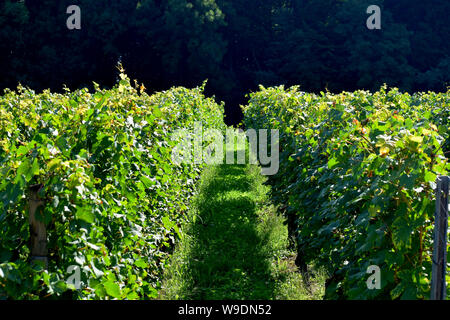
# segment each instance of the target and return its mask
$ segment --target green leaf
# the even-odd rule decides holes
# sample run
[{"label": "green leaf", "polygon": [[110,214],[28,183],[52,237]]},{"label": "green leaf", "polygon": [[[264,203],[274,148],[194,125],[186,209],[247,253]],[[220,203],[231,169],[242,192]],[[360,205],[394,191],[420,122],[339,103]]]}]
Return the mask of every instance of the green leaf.
[{"label": "green leaf", "polygon": [[91,211],[91,209],[83,207],[78,207],[76,214],[76,218],[84,221],[91,224],[94,223],[95,218],[95,214]]},{"label": "green leaf", "polygon": [[154,112],[152,112],[155,117],[158,118],[162,117],[162,113],[160,109],[156,107],[154,107],[152,111]]},{"label": "green leaf", "polygon": [[32,164],[31,164],[29,159],[24,160],[19,166],[17,170],[17,174],[16,181],[17,183],[19,177],[24,174],[26,182],[29,182],[34,176],[39,174],[39,165],[37,159],[35,158]]},{"label": "green leaf", "polygon": [[409,247],[410,245],[410,240],[413,229],[409,226],[408,222],[405,218],[401,217],[399,217],[393,222],[392,227],[393,231],[392,238],[394,245],[396,248],[400,248]]},{"label": "green leaf", "polygon": [[70,99],[69,103],[71,107],[75,108],[75,110],[78,106],[78,102],[73,99]]},{"label": "green leaf", "polygon": [[107,295],[105,287],[101,284],[94,285],[94,283],[93,281],[92,287],[94,288],[96,296],[100,298],[103,298]]},{"label": "green leaf", "polygon": [[143,259],[140,259],[135,261],[135,266],[139,267],[140,268],[147,268],[148,265],[147,264]]},{"label": "green leaf", "polygon": [[27,146],[20,146],[17,151],[17,156],[19,157],[25,155],[29,152],[29,150]]},{"label": "green leaf", "polygon": [[23,175],[25,178],[26,182],[29,182],[31,179],[32,178],[31,173],[31,166],[30,161],[29,159],[25,159],[19,166],[17,170],[17,174],[15,182],[17,182],[18,178],[19,177]]},{"label": "green leaf", "polygon": [[139,299],[139,295],[135,292],[133,292],[135,291],[131,292],[127,295],[127,299],[130,300],[137,300]]},{"label": "green leaf", "polygon": [[38,175],[39,173],[39,165],[37,159],[35,158],[32,165],[31,172],[32,176]]},{"label": "green leaf", "polygon": [[423,142],[423,137],[421,136],[409,136],[408,139],[412,142],[419,144]]},{"label": "green leaf", "polygon": [[62,281],[59,281],[52,287],[54,291],[58,293],[62,293],[68,290],[68,287],[66,282]]},{"label": "green leaf", "polygon": [[164,225],[165,229],[169,230],[173,227],[174,223],[174,222],[170,220],[167,216],[163,216],[165,217],[162,217],[162,221]]},{"label": "green leaf", "polygon": [[108,281],[108,282],[103,283],[103,285],[105,289],[107,294],[115,298],[120,299],[121,297],[121,291],[119,285],[113,282]]},{"label": "green leaf", "polygon": [[328,162],[328,168],[331,169],[338,164],[338,163],[337,159],[333,157],[334,158],[331,158]]},{"label": "green leaf", "polygon": [[402,175],[399,180],[400,186],[403,186],[410,190],[414,188],[417,177],[417,176],[413,174],[409,174],[409,175],[405,173],[405,174]]},{"label": "green leaf", "polygon": [[417,299],[417,288],[412,284],[407,284],[405,289],[400,299],[403,300],[413,300]]},{"label": "green leaf", "polygon": [[54,170],[62,161],[61,159],[57,158],[50,160],[47,164],[48,171],[49,170]]},{"label": "green leaf", "polygon": [[399,283],[391,292],[391,297],[393,300],[399,298],[401,294],[402,294],[405,289],[402,283]]},{"label": "green leaf", "polygon": [[141,174],[140,179],[145,186],[145,187],[149,188],[156,184],[156,183],[155,179],[152,179],[144,175],[142,175]]},{"label": "green leaf", "polygon": [[[13,184],[9,183],[7,186],[7,190],[4,192],[0,193],[0,199],[3,203],[3,205],[6,209],[9,205],[14,205],[17,201],[19,197],[23,194],[23,190],[20,184]],[[0,218],[2,217],[0,214]],[[2,220],[1,218],[0,221]]]},{"label": "green leaf", "polygon": [[425,182],[435,182],[437,177],[433,172],[429,171],[427,171],[424,178],[425,180]]},{"label": "green leaf", "polygon": [[368,210],[368,211],[370,215],[370,217],[374,217],[377,216],[377,215],[380,211],[380,207],[378,206],[371,205]]}]

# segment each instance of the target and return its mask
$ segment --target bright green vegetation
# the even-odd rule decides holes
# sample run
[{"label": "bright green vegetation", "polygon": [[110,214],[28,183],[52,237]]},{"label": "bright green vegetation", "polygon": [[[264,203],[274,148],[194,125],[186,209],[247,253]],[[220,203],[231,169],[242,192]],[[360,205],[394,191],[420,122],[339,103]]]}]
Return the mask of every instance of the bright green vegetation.
[{"label": "bright green vegetation", "polygon": [[[92,93],[85,89],[57,94],[46,91],[39,93],[20,87],[15,91],[7,90],[0,100],[0,299],[322,299],[425,299],[429,297],[434,216],[434,189],[436,177],[450,173],[450,93],[419,93],[411,95],[383,87],[373,94],[363,91],[335,95],[327,93],[311,94],[281,87],[265,89],[251,95],[249,105],[244,108],[246,128],[280,129],[280,170],[266,181],[257,165],[221,165],[205,167],[200,164],[176,164],[172,159],[172,149],[180,143],[171,136],[179,128],[191,131],[200,121],[203,128],[225,130],[223,107],[203,94],[203,87],[194,89],[176,88],[149,96],[141,85],[132,86],[127,76],[121,72],[119,83],[110,90],[96,88]],[[47,228],[48,269],[31,261],[29,220],[30,189],[38,187],[41,202],[36,216]],[[381,290],[368,290],[366,270],[371,264],[381,267]],[[81,286],[78,290],[66,282],[73,274],[73,266],[80,268]]]},{"label": "bright green vegetation", "polygon": [[[434,185],[437,175],[448,175],[450,168],[450,93],[419,93],[412,95],[383,87],[373,94],[363,91],[336,95],[325,93],[318,95],[301,92],[295,87],[285,91],[283,87],[262,89],[251,95],[250,103],[244,110],[246,127],[280,129],[280,169],[277,175],[269,177],[275,203],[282,205],[297,240],[299,255],[305,265],[314,262],[326,268],[331,276],[327,284],[325,297],[331,299],[428,299],[430,290],[432,241],[435,205]],[[367,290],[367,267],[376,264],[381,268],[381,290]]]},{"label": "bright green vegetation", "polygon": [[[204,128],[224,129],[223,106],[204,96],[201,88],[192,89],[176,88],[149,96],[141,88],[132,86],[127,76],[122,73],[118,84],[111,90],[96,89],[92,94],[85,89],[58,95],[48,91],[38,94],[23,88],[7,92],[0,100],[0,299],[37,299],[62,297],[73,299],[146,299],[156,297],[164,265],[178,237],[179,227],[187,212],[190,199],[195,193],[195,183],[203,166],[187,164],[176,165],[171,161],[172,149],[178,142],[171,139],[173,132],[178,128],[192,129],[195,121],[201,121]],[[41,266],[30,264],[28,211],[29,189],[33,185],[41,185],[39,195],[44,203],[36,216],[46,224],[48,239],[48,269],[43,271]],[[78,266],[81,271],[81,290],[76,290],[65,283],[74,272],[67,273],[69,266]]]},{"label": "bright green vegetation", "polygon": [[263,184],[266,178],[261,175],[259,167],[250,165],[222,165],[209,167],[202,176],[199,191],[189,216],[189,220],[183,229],[184,236],[171,261],[161,295],[162,299],[211,299],[216,300],[233,299],[319,299],[323,296],[324,280],[324,272],[312,275],[310,287],[306,285],[294,264],[295,253],[288,249],[288,232],[283,218],[277,214],[275,207],[271,205],[267,194],[270,188]]}]

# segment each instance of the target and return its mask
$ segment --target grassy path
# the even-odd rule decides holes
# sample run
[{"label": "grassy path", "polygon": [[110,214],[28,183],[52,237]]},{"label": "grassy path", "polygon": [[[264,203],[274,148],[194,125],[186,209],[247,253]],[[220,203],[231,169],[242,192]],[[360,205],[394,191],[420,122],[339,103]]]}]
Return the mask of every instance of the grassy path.
[{"label": "grassy path", "polygon": [[323,294],[323,278],[318,274],[313,279],[311,287],[307,291],[294,263],[295,254],[287,249],[288,245],[287,227],[283,224],[284,220],[270,203],[267,196],[268,187],[264,185],[265,178],[261,176],[259,167],[248,165],[220,165],[207,168],[201,179],[199,196],[194,201],[194,209],[191,213],[190,218],[183,231],[184,237],[176,249],[170,264],[166,272],[164,284],[161,294],[161,299],[191,299],[200,300],[253,299],[320,299]]}]

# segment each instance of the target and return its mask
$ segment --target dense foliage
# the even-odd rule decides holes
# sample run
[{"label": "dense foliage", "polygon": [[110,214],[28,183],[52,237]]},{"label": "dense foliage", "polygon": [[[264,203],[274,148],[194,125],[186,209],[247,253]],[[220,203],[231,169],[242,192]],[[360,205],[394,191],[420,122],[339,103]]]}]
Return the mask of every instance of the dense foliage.
[{"label": "dense foliage", "polygon": [[[195,191],[195,182],[203,165],[174,164],[170,155],[176,142],[171,135],[178,128],[192,128],[195,121],[201,121],[204,127],[223,128],[223,106],[204,96],[201,88],[192,89],[176,88],[149,96],[142,86],[132,86],[127,76],[121,73],[119,83],[111,90],[96,89],[92,94],[86,89],[57,94],[46,91],[39,94],[19,86],[16,92],[8,90],[0,99],[0,298],[22,299],[53,298],[97,299],[110,298],[144,299],[156,297],[160,278],[168,256],[179,233],[178,227],[186,212],[189,201]],[[28,212],[29,187],[41,184],[40,196],[44,203],[39,209],[38,218],[47,225],[48,239],[48,270],[42,270],[42,265],[30,263]],[[78,266],[81,270],[81,290],[74,291],[66,282],[73,272],[70,266]]]},{"label": "dense foliage", "polygon": [[[445,83],[450,81],[450,58],[449,25],[450,4],[449,0],[340,0],[315,1],[311,0],[137,0],[23,0],[0,0],[0,88],[15,87],[18,82],[36,89],[61,90],[63,83],[72,88],[89,85],[93,81],[106,86],[114,85],[112,69],[120,58],[130,75],[153,89],[162,90],[174,85],[197,86],[205,79],[209,79],[206,91],[227,102],[227,107],[232,123],[239,119],[237,102],[243,103],[244,93],[257,89],[257,85],[300,84],[304,90],[317,92],[326,86],[331,92],[352,91],[357,89],[376,90],[384,83],[409,91],[445,91]],[[79,5],[81,9],[81,30],[68,30],[66,26],[66,8],[70,5]],[[381,30],[368,30],[366,26],[368,5],[379,5],[381,9]]]},{"label": "dense foliage", "polygon": [[[430,289],[432,240],[435,206],[435,176],[448,174],[450,170],[450,93],[419,93],[412,95],[383,87],[373,94],[363,91],[334,95],[329,93],[313,94],[301,92],[296,87],[286,90],[282,87],[262,89],[250,95],[250,103],[244,110],[246,127],[280,129],[280,171],[270,179],[273,189],[273,197],[282,207],[294,225],[294,231],[298,245],[300,266],[315,262],[327,267],[331,276],[327,283],[326,297],[333,299],[392,299],[428,298]],[[369,265],[378,265],[381,269],[381,290],[367,290],[366,281],[369,276],[366,272]]]}]

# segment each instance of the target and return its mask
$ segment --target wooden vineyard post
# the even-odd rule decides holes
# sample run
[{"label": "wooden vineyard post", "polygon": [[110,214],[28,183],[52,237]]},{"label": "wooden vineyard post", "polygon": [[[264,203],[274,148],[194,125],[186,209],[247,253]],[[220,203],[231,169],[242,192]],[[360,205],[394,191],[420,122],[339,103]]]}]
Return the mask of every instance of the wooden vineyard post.
[{"label": "wooden vineyard post", "polygon": [[435,227],[434,234],[434,245],[432,261],[432,271],[431,294],[431,300],[445,300],[446,292],[446,279],[447,247],[448,214],[448,203],[449,191],[450,177],[445,176],[437,177],[436,198]]},{"label": "wooden vineyard post", "polygon": [[46,227],[44,223],[36,218],[36,213],[38,208],[44,205],[44,202],[40,199],[38,194],[42,187],[42,185],[35,185],[30,187],[29,208],[29,220],[30,230],[31,248],[30,246],[31,254],[31,260],[32,264],[36,260],[44,262],[45,269],[48,265],[47,254],[47,236]]}]

